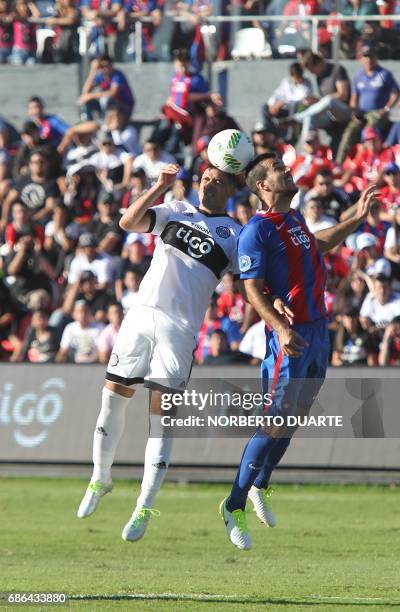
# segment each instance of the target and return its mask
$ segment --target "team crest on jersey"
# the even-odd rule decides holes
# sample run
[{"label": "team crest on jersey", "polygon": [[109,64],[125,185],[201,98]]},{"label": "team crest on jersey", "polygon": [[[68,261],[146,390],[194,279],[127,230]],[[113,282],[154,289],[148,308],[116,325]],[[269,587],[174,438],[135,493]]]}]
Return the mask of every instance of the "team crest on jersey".
[{"label": "team crest on jersey", "polygon": [[110,366],[115,367],[119,362],[119,358],[117,354],[113,352],[112,354],[111,352],[110,360],[109,362]]},{"label": "team crest on jersey", "polygon": [[190,218],[193,218],[194,217],[194,213],[190,212],[184,212],[184,214],[183,212],[184,216],[186,216]]},{"label": "team crest on jersey", "polygon": [[241,272],[245,272],[249,270],[251,266],[251,259],[250,257],[246,255],[242,255],[239,259],[239,268]]},{"label": "team crest on jersey", "polygon": [[230,229],[226,226],[219,226],[216,228],[216,232],[219,237],[222,238],[226,239],[230,237]]}]

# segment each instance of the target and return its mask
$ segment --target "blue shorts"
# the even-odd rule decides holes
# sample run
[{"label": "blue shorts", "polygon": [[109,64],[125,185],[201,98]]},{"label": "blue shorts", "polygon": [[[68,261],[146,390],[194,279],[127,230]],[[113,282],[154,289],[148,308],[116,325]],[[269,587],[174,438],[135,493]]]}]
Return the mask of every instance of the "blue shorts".
[{"label": "blue shorts", "polygon": [[263,393],[271,393],[274,401],[270,407],[265,407],[265,413],[272,416],[279,415],[285,416],[308,412],[312,405],[324,381],[328,364],[330,350],[328,328],[326,319],[321,319],[309,323],[294,325],[293,329],[308,343],[299,357],[287,357],[282,354],[276,332],[267,332],[267,343],[266,356],[261,366]]}]

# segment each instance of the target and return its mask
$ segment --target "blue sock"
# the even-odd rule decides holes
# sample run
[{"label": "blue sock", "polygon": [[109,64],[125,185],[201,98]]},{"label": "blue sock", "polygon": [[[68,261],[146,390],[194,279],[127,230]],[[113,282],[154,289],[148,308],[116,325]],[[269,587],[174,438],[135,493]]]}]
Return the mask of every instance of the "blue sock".
[{"label": "blue sock", "polygon": [[253,484],[264,464],[269,453],[279,441],[279,439],[273,438],[260,429],[249,441],[245,447],[235,481],[230,495],[226,502],[226,507],[229,512],[238,509],[244,510],[246,503],[248,492]]},{"label": "blue sock", "polygon": [[272,472],[279,463],[286,451],[289,445],[291,438],[280,438],[277,443],[272,449],[268,456],[263,468],[259,473],[253,484],[260,489],[265,489],[268,487]]}]

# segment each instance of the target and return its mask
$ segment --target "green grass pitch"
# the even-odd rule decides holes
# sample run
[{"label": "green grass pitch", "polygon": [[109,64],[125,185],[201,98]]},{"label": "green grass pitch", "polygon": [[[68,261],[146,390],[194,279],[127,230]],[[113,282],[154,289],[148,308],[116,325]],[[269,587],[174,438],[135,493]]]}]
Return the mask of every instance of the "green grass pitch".
[{"label": "green grass pitch", "polygon": [[[379,610],[383,612],[400,608],[400,498],[398,489],[390,487],[277,485],[273,500],[279,523],[274,530],[263,526],[251,511],[247,517],[255,545],[252,551],[237,551],[227,540],[224,524],[218,515],[218,504],[228,491],[226,485],[164,485],[157,501],[162,516],[151,520],[145,537],[137,543],[129,544],[122,541],[119,534],[129,516],[138,491],[138,484],[117,480],[113,493],[104,497],[96,514],[85,520],[75,519],[75,512],[86,485],[83,479],[48,479],[4,478],[0,481],[1,534],[0,541],[1,591],[64,592],[74,597],[64,609],[89,610],[185,611],[189,612],[298,611]],[[47,610],[51,607],[5,605],[8,610]]]}]

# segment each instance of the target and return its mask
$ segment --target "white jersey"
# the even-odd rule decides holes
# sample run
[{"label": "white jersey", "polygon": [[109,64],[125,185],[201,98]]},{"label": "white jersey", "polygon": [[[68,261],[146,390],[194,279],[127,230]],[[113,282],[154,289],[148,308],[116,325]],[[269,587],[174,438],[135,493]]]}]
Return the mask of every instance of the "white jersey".
[{"label": "white jersey", "polygon": [[151,265],[140,286],[138,297],[139,303],[159,310],[178,321],[180,325],[190,329],[195,335],[198,331],[213,293],[225,272],[239,273],[237,261],[237,239],[241,226],[228,215],[208,215],[187,202],[173,201],[167,204],[162,204],[149,209],[152,218],[150,232],[160,237],[155,248]]}]

